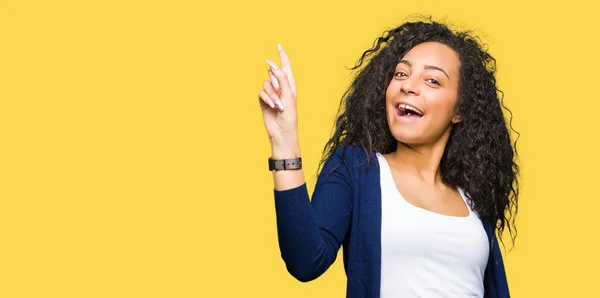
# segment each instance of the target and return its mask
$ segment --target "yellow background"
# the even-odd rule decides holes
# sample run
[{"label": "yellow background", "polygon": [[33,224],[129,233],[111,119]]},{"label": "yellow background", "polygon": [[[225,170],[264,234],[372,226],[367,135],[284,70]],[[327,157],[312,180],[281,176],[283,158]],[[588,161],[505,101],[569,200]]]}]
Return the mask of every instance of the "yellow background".
[{"label": "yellow background", "polygon": [[329,135],[340,97],[352,78],[348,69],[382,32],[401,23],[409,14],[424,13],[480,33],[498,62],[498,81],[515,116],[514,125],[522,135],[518,148],[523,172],[516,248],[505,257],[511,291],[514,297],[591,297],[597,294],[598,260],[598,156],[599,70],[597,36],[598,10],[584,1],[536,1],[365,1],[242,1],[232,2],[172,1],[0,1],[0,297],[344,297],[345,279],[341,258],[318,280],[302,284],[288,275],[278,250],[271,178],[266,161],[270,151],[256,99],[267,74],[265,59],[278,61],[276,44],[283,43],[292,61],[298,85],[301,144],[307,180],[311,189],[321,151]]}]

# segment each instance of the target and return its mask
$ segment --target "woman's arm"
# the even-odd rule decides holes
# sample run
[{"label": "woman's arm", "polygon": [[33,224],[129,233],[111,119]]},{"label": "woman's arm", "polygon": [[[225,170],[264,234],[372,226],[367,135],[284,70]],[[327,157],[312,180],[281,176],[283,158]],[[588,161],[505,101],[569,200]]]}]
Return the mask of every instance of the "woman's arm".
[{"label": "woman's arm", "polygon": [[[352,196],[350,172],[345,164],[340,164],[341,156],[338,151],[327,160],[319,176],[311,203],[302,170],[292,170],[274,171],[273,176],[278,235],[281,254],[290,273],[299,280],[308,281],[317,278],[333,263],[349,228],[352,205]],[[296,88],[290,62],[284,50],[278,47],[282,65],[280,69],[274,62],[266,61],[270,65],[269,74],[271,81],[263,82],[263,90],[259,92],[261,110],[271,146],[273,159],[288,159],[300,157],[300,148],[298,140],[298,118],[296,108]]]},{"label": "woman's arm", "polygon": [[279,244],[282,257],[289,272],[297,279],[304,282],[315,279],[325,272],[335,260],[338,252],[347,234],[350,225],[353,199],[350,172],[346,162],[340,164],[342,148],[339,148],[334,155],[326,161],[317,181],[311,202],[305,183],[294,188],[281,191],[274,190]]}]

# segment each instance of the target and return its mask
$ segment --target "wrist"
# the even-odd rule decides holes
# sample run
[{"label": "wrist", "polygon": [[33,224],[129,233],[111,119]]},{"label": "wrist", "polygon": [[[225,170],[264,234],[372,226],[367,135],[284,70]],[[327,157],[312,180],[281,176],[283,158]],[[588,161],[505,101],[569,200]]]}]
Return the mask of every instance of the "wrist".
[{"label": "wrist", "polygon": [[287,149],[283,150],[272,150],[271,157],[271,158],[275,160],[288,159],[298,158],[302,156],[301,155],[300,150]]},{"label": "wrist", "polygon": [[289,145],[280,145],[272,146],[271,149],[271,158],[276,160],[283,159],[289,159],[301,157],[301,154],[299,145],[295,144],[296,145],[291,145],[287,144]]},{"label": "wrist", "polygon": [[269,171],[292,170],[298,170],[302,169],[302,159],[300,158],[286,159],[274,159],[270,158],[268,159]]},{"label": "wrist", "polygon": [[276,139],[271,139],[271,158],[276,159],[289,159],[301,157],[300,146],[297,137],[295,137],[290,140]]}]

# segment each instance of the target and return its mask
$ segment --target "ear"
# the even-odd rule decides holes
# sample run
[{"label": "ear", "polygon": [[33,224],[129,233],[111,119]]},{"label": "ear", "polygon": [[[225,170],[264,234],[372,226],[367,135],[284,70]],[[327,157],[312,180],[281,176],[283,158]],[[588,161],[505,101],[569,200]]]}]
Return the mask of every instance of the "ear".
[{"label": "ear", "polygon": [[461,122],[462,120],[461,116],[459,114],[455,114],[453,118],[452,119],[452,123],[455,124]]}]

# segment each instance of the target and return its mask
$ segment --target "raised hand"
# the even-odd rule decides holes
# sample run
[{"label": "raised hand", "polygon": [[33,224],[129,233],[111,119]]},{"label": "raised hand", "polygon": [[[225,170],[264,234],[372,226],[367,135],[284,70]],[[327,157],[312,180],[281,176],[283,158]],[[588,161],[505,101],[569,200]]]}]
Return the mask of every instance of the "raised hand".
[{"label": "raised hand", "polygon": [[289,58],[283,48],[279,45],[279,52],[281,63],[281,68],[274,62],[267,60],[269,67],[268,73],[271,80],[263,81],[263,89],[259,93],[259,100],[264,122],[271,144],[274,158],[290,158],[299,155],[298,128],[298,119],[296,107],[296,102],[297,94],[295,82]]}]

